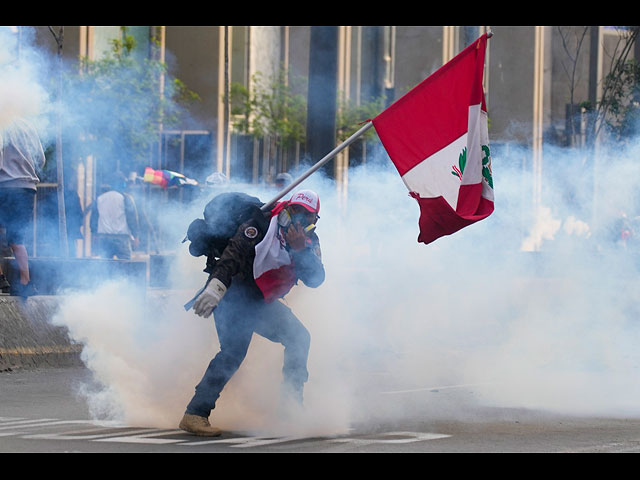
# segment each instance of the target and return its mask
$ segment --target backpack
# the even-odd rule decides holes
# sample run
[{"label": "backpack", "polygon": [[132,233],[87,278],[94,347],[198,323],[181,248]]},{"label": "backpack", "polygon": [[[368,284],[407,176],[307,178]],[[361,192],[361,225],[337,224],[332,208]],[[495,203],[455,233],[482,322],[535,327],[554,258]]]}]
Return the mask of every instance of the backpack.
[{"label": "backpack", "polygon": [[258,198],[239,192],[224,192],[216,196],[208,202],[204,209],[204,219],[196,219],[189,225],[185,240],[190,240],[189,250],[190,254],[196,257],[207,255],[207,267],[204,272],[209,272],[228,244],[229,239],[234,235],[241,224],[251,219],[255,219],[266,232],[267,221],[264,214],[260,209],[264,204]]}]

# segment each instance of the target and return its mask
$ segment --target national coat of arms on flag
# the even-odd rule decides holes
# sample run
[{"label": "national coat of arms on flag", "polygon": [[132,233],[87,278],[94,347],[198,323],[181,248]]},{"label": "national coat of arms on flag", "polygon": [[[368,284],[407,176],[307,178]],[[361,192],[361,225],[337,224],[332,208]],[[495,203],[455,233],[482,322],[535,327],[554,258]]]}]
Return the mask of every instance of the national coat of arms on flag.
[{"label": "national coat of arms on flag", "polygon": [[494,199],[487,117],[483,81],[485,53],[488,35],[484,34],[447,63],[372,120],[374,126],[382,143],[413,198],[417,200],[420,210],[418,242],[427,244],[445,235],[449,235],[490,215],[494,208]]}]

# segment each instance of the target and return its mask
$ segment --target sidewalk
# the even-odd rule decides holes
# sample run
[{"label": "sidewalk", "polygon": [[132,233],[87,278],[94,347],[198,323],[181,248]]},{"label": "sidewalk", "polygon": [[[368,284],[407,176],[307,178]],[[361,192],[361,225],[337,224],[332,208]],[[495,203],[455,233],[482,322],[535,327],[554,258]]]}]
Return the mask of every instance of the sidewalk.
[{"label": "sidewalk", "polygon": [[82,364],[79,357],[81,346],[71,343],[65,328],[51,325],[49,320],[58,307],[58,297],[52,296],[38,296],[30,297],[26,301],[21,298],[5,295],[0,295],[0,371],[19,368],[28,368],[48,366],[60,367]]}]

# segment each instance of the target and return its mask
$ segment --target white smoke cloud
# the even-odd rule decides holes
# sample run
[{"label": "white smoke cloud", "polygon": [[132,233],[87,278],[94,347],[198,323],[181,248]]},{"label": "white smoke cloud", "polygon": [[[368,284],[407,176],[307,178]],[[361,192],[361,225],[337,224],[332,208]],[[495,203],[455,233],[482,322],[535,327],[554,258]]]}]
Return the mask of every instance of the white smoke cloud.
[{"label": "white smoke cloud", "polygon": [[[520,161],[529,154],[514,147],[494,152],[492,161],[496,190],[496,210],[489,218],[426,246],[417,243],[419,211],[393,168],[369,165],[349,172],[348,197],[344,197],[318,172],[301,185],[320,192],[322,209],[317,231],[321,241],[327,277],[320,289],[297,286],[285,300],[312,334],[305,411],[288,423],[277,416],[283,348],[255,335],[246,360],[223,393],[210,420],[226,429],[309,434],[346,432],[356,421],[370,425],[392,419],[468,418],[475,406],[531,408],[574,414],[639,415],[638,298],[635,238],[620,241],[613,226],[623,210],[631,220],[638,215],[635,196],[639,171],[633,155],[635,144],[623,151],[600,151],[596,160],[586,161],[582,152],[545,148],[541,205],[532,205],[532,173]],[[172,289],[142,291],[126,281],[108,283],[91,291],[62,294],[60,309],[52,323],[68,327],[71,337],[84,346],[83,358],[101,386],[83,392],[95,417],[121,420],[133,425],[176,427],[196,385],[218,347],[213,321],[184,311],[183,305],[205,281],[204,259],[191,257],[182,239],[190,221],[202,215],[205,199],[188,207],[176,205],[163,213],[165,231],[173,232],[176,260],[171,269]],[[267,201],[275,193],[254,186],[229,185]],[[447,387],[472,385],[473,395],[453,397],[443,397]],[[25,109],[35,112],[39,107],[27,103]]]},{"label": "white smoke cloud", "polygon": [[[556,203],[545,215],[556,225],[534,252],[522,251],[521,218],[500,192],[515,180],[501,173],[500,165],[510,159],[497,157],[493,159],[497,192],[495,213],[487,219],[426,246],[416,243],[418,210],[395,171],[352,171],[349,180],[350,192],[346,204],[321,177],[308,179],[303,186],[320,191],[322,208],[318,229],[328,278],[318,290],[297,286],[285,300],[311,333],[310,376],[305,393],[306,413],[293,424],[280,422],[277,416],[283,347],[255,336],[244,364],[223,393],[210,420],[224,428],[302,434],[345,433],[354,422],[377,422],[385,419],[468,415],[469,405],[440,405],[429,387],[472,384],[475,396],[464,401],[476,405],[536,408],[569,413],[620,415],[638,414],[637,351],[638,327],[634,322],[638,293],[633,251],[592,232],[597,230]],[[157,293],[143,298],[132,296],[125,285],[113,285],[66,300],[55,323],[68,326],[73,337],[84,343],[87,363],[108,390],[90,398],[90,402],[116,404],[122,418],[133,424],[176,426],[207,364],[218,349],[213,323],[181,308],[205,280],[204,260],[190,257],[184,244],[178,251],[172,274],[177,286],[156,305]],[[167,215],[180,238],[190,220],[203,215],[195,206],[191,217]],[[248,192],[269,199],[272,193]]]},{"label": "white smoke cloud", "polygon": [[[0,130],[5,128],[17,119],[36,120],[41,127],[45,119],[44,115],[48,113],[50,108],[50,99],[45,86],[48,79],[46,65],[40,55],[31,48],[21,48],[22,42],[28,41],[27,37],[18,42],[17,27],[0,27]],[[23,35],[28,36],[30,32],[26,29]]]}]

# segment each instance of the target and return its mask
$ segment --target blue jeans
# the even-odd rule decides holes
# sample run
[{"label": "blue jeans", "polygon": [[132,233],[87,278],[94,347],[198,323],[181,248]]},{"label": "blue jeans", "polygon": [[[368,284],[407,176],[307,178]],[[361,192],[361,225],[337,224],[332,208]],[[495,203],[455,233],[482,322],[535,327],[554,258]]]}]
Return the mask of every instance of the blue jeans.
[{"label": "blue jeans", "polygon": [[99,234],[98,241],[98,255],[103,258],[112,259],[114,256],[119,259],[130,260],[132,252],[131,245],[131,240],[129,236],[125,235],[119,235]]},{"label": "blue jeans", "polygon": [[280,343],[285,347],[284,354],[283,377],[284,385],[301,403],[304,384],[308,380],[307,361],[310,342],[310,336],[308,331],[287,306],[279,301],[268,303],[246,294],[246,289],[232,285],[214,312],[214,319],[220,345],[220,350],[210,363],[202,379],[195,388],[195,394],[186,409],[186,413],[205,417],[209,416],[224,387],[238,369],[246,356],[251,339],[254,332],[274,342]]}]

